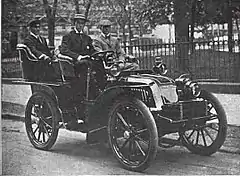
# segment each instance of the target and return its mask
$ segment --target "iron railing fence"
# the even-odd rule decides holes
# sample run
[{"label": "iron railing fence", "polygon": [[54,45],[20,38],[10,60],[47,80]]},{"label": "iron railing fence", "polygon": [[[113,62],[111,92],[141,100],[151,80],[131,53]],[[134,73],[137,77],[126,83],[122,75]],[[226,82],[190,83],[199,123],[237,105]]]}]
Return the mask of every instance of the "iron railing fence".
[{"label": "iron railing fence", "polygon": [[179,63],[184,61],[185,69],[191,73],[194,78],[199,79],[216,79],[220,81],[233,82],[240,82],[240,40],[235,40],[231,43],[232,47],[232,52],[229,52],[228,41],[226,40],[217,40],[215,41],[203,41],[193,42],[169,43],[150,43],[136,42],[131,45],[125,45],[124,50],[125,48],[126,53],[133,55],[140,60],[140,69],[150,69],[154,66],[156,57],[160,57],[162,61],[166,63],[169,69],[169,75],[174,77],[179,76],[180,72]]}]

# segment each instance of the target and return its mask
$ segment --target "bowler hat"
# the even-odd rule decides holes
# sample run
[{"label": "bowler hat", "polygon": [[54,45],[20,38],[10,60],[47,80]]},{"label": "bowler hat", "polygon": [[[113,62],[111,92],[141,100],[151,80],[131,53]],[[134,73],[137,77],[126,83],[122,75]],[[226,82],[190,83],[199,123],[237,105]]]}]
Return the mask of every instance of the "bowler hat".
[{"label": "bowler hat", "polygon": [[41,22],[39,21],[41,20],[35,19],[34,20],[30,20],[28,23],[28,26],[31,27],[39,27]]},{"label": "bowler hat", "polygon": [[74,21],[80,19],[87,21],[85,22],[89,21],[85,16],[84,14],[75,14],[73,18]]}]

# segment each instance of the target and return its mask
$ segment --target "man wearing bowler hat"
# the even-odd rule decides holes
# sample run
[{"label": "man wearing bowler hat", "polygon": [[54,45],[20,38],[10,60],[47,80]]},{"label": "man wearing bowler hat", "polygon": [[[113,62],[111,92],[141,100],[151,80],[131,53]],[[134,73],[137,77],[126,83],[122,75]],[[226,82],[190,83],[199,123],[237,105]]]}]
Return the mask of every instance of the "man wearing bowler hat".
[{"label": "man wearing bowler hat", "polygon": [[29,34],[25,40],[24,39],[24,44],[28,46],[32,53],[40,60],[50,60],[51,56],[52,56],[49,48],[48,47],[46,40],[44,37],[40,36],[40,20],[31,20],[28,24],[29,30]]}]

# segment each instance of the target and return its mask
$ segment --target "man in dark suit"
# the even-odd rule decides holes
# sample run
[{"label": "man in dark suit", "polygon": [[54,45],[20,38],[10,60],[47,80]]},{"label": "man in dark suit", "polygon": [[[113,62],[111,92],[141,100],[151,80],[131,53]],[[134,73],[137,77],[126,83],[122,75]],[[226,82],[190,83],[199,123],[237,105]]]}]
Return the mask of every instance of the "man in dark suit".
[{"label": "man in dark suit", "polygon": [[86,22],[88,21],[83,14],[75,14],[74,18],[73,18],[75,26],[73,30],[62,38],[62,43],[59,49],[60,49],[61,54],[71,57],[74,63],[76,63],[82,59],[86,57],[89,57],[89,55],[93,54],[95,51],[92,44],[92,39],[88,35],[83,32],[84,27]]},{"label": "man in dark suit", "polygon": [[[59,48],[61,54],[67,56],[71,58],[74,65],[75,73],[77,77],[77,82],[72,83],[74,87],[72,90],[73,98],[73,103],[77,105],[79,105],[86,95],[87,77],[87,72],[88,66],[87,64],[83,64],[83,60],[88,57],[95,52],[96,52],[92,44],[92,39],[86,34],[85,34],[83,30],[86,22],[88,21],[83,14],[75,14],[73,21],[75,26],[72,31],[64,36],[63,36],[61,45]],[[86,123],[77,123],[77,119],[74,119],[68,123],[67,127],[72,130],[79,129],[85,130],[87,127]],[[81,116],[81,114],[78,115]]]},{"label": "man in dark suit", "polygon": [[46,40],[44,37],[40,36],[40,20],[32,20],[28,23],[29,29],[29,34],[25,40],[24,39],[24,44],[28,46],[33,54],[40,60],[49,60],[52,56],[49,48],[48,47]]},{"label": "man in dark suit", "polygon": [[32,20],[28,23],[29,31],[29,35],[25,38],[24,43],[30,50],[35,57],[34,59],[36,59],[40,61],[38,62],[28,62],[23,64],[28,64],[28,71],[31,73],[25,78],[38,81],[41,80],[51,80],[56,78],[55,75],[53,67],[49,64],[49,62],[53,56],[52,55],[47,43],[46,39],[44,37],[40,36],[40,20]]},{"label": "man in dark suit", "polygon": [[93,42],[94,47],[97,51],[112,50],[115,52],[117,61],[119,62],[119,65],[120,69],[127,71],[140,69],[138,63],[134,62],[126,62],[126,55],[123,49],[121,48],[119,40],[111,35],[111,24],[112,24],[109,20],[105,19],[106,20],[101,20],[99,23],[100,31],[101,29],[101,34],[96,37]]}]

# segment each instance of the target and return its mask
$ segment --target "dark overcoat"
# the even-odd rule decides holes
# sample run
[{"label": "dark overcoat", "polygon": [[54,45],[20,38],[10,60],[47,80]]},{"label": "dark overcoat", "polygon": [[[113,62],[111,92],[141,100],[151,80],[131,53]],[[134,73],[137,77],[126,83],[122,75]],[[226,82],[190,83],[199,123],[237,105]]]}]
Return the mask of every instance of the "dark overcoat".
[{"label": "dark overcoat", "polygon": [[94,53],[95,51],[92,44],[92,38],[87,35],[83,33],[76,33],[75,31],[71,31],[71,32],[64,36],[63,35],[62,42],[62,43],[59,49],[60,49],[61,54],[66,55],[72,58],[73,58],[74,61],[76,61],[79,55],[90,55]]},{"label": "dark overcoat", "polygon": [[[44,60],[40,60],[39,58],[43,53],[51,58],[52,56],[50,49],[49,49],[45,38],[40,36],[41,40],[41,41],[32,35],[28,35],[26,39],[25,37],[24,44],[28,46],[31,52],[36,56],[39,61],[38,62],[34,62],[26,59],[27,58],[23,58],[23,64],[24,74],[24,78],[36,81],[45,80],[51,80],[56,78],[57,77],[58,77],[55,72],[53,67],[49,63],[48,61]],[[31,59],[36,59],[32,57],[31,57]]]},{"label": "dark overcoat", "polygon": [[38,39],[32,35],[28,35],[26,39],[24,40],[24,44],[28,46],[33,54],[38,58],[43,54],[47,55],[47,56],[51,57],[51,52],[48,46],[45,38],[40,36],[42,42],[41,43],[39,39]]}]

